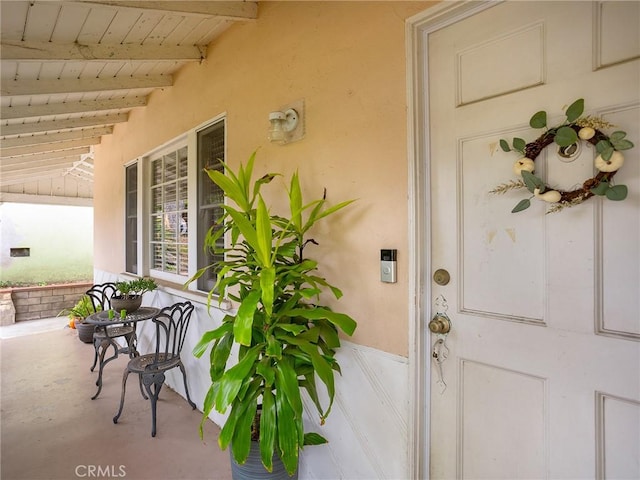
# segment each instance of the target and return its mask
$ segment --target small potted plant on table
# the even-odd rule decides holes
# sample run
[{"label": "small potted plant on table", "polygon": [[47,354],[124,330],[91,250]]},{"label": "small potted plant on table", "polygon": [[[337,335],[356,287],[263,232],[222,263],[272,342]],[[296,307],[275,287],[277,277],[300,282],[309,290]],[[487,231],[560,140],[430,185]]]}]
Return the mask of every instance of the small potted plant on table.
[{"label": "small potted plant on table", "polygon": [[114,295],[111,299],[111,308],[117,312],[124,310],[128,313],[132,313],[140,307],[142,302],[143,294],[157,289],[157,284],[152,278],[139,278],[133,280],[116,282],[116,287],[120,295]]}]

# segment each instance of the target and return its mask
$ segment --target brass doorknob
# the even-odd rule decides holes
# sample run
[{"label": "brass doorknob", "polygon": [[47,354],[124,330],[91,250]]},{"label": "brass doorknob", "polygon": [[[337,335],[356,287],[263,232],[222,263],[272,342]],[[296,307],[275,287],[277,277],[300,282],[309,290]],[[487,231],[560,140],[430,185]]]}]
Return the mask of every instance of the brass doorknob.
[{"label": "brass doorknob", "polygon": [[449,333],[451,327],[451,323],[448,317],[444,316],[445,315],[436,314],[428,324],[429,329],[432,333],[439,334],[444,334]]}]

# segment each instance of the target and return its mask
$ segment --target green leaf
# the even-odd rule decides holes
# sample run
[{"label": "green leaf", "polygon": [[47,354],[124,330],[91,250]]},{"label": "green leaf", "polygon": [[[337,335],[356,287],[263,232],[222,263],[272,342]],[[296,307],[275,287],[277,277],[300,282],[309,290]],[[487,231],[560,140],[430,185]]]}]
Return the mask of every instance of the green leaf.
[{"label": "green leaf", "polygon": [[236,397],[244,381],[250,374],[253,369],[256,360],[260,351],[264,346],[259,344],[249,350],[239,362],[230,369],[226,371],[218,383],[219,387],[215,400],[215,407],[218,412],[224,413],[226,409]]},{"label": "green leaf", "polygon": [[540,178],[529,172],[525,170],[521,170],[521,175],[526,186],[529,191],[533,194],[535,189],[539,189],[541,194],[545,189],[545,184]]},{"label": "green leaf", "polygon": [[510,152],[511,150],[510,146],[509,146],[508,142],[503,139],[500,139],[499,143],[501,148],[504,152]]},{"label": "green leaf", "polygon": [[601,154],[602,158],[606,161],[609,161],[611,158],[615,150],[614,151],[613,147],[612,147],[605,149]]},{"label": "green leaf", "polygon": [[213,382],[219,380],[224,373],[233,343],[233,336],[230,331],[218,342],[212,350],[210,358],[210,375]]},{"label": "green leaf", "polygon": [[266,355],[280,359],[282,358],[282,342],[278,341],[273,335],[267,335],[267,344]]},{"label": "green leaf", "polygon": [[297,377],[296,373],[288,358],[281,358],[283,359],[276,364],[276,388],[283,390],[288,403],[291,405],[297,419],[301,419],[303,409]]},{"label": "green leaf", "polygon": [[615,185],[608,189],[606,193],[606,196],[609,200],[618,201],[624,200],[627,196],[628,190],[626,185]]},{"label": "green leaf", "polygon": [[634,145],[631,141],[624,139],[620,140],[618,140],[613,142],[613,147],[614,145],[615,150],[621,151],[622,150],[626,150],[630,149],[634,147]]},{"label": "green leaf", "polygon": [[352,335],[356,329],[357,323],[349,316],[345,314],[332,311],[326,308],[320,307],[316,307],[312,309],[303,309],[305,308],[292,309],[289,313],[290,316],[299,316],[311,320],[326,319],[337,326],[348,335]]},{"label": "green leaf", "polygon": [[231,330],[232,325],[229,323],[223,323],[221,326],[214,330],[209,331],[204,333],[200,340],[193,349],[193,355],[200,358],[206,350],[211,342],[222,337]]},{"label": "green leaf", "polygon": [[334,213],[343,208],[354,202],[356,200],[349,200],[340,203],[321,212],[316,213],[314,209],[315,216],[310,216],[306,223],[302,233],[303,233],[310,229],[316,221],[329,215]]},{"label": "green leaf", "polygon": [[239,307],[233,329],[235,340],[242,345],[250,346],[251,344],[253,321],[258,302],[261,296],[261,290],[252,290],[242,302]]},{"label": "green leaf", "polygon": [[554,138],[555,143],[563,147],[567,147],[577,142],[578,140],[578,136],[574,129],[570,127],[564,126],[558,129]]},{"label": "green leaf", "polygon": [[606,140],[600,140],[596,145],[596,150],[600,153],[601,153],[608,149],[612,148],[612,146],[610,142]]},{"label": "green leaf", "polygon": [[[571,123],[578,119],[582,114],[584,110],[584,99],[577,99],[574,103],[570,105],[566,111],[567,121],[569,123]],[[568,145],[563,145],[566,146]]]},{"label": "green leaf", "polygon": [[276,272],[275,267],[272,266],[261,269],[260,273],[260,278],[261,298],[265,311],[266,316],[270,318],[273,310],[274,294],[274,287]]},{"label": "green leaf", "polygon": [[277,439],[282,461],[289,475],[293,475],[296,470],[298,465],[299,445],[298,427],[297,427],[294,413],[290,405],[285,396],[284,389],[277,388],[275,393],[276,395],[276,405],[277,411],[276,415],[277,429]]},{"label": "green leaf", "polygon": [[271,388],[266,388],[263,393],[262,404],[262,409],[260,419],[260,450],[262,462],[266,469],[270,472],[272,471],[272,460],[274,455],[276,432],[276,411],[275,398]]},{"label": "green leaf", "polygon": [[298,176],[297,171],[292,175],[290,185],[289,196],[290,210],[292,214],[291,221],[297,230],[300,231],[302,227],[302,217],[301,213],[302,209],[302,195]]},{"label": "green leaf", "polygon": [[250,206],[240,185],[227,175],[217,170],[206,170],[207,173],[210,179],[224,191],[225,195],[237,205],[241,210],[246,211],[250,210]]},{"label": "green leaf", "polygon": [[614,131],[609,137],[610,141],[614,142],[617,141],[621,140],[626,136],[626,132],[622,131]]},{"label": "green leaf", "polygon": [[234,458],[239,464],[245,463],[250,451],[251,445],[251,426],[257,411],[257,403],[254,398],[249,401],[237,404],[236,408],[241,406],[244,407],[242,412],[238,417],[234,431],[231,444]]},{"label": "green leaf", "polygon": [[591,192],[595,195],[597,195],[602,196],[606,194],[607,190],[609,190],[609,183],[605,181],[601,181],[597,186],[590,189]]},{"label": "green leaf", "polygon": [[530,207],[530,201],[529,199],[526,199],[522,200],[515,206],[511,212],[512,213],[516,213],[526,209]]},{"label": "green leaf", "polygon": [[515,150],[522,152],[523,152],[526,146],[526,142],[523,139],[515,137],[513,140],[513,145]]},{"label": "green leaf", "polygon": [[271,265],[272,237],[272,229],[271,220],[265,203],[262,197],[258,195],[258,204],[256,212],[256,226],[257,244],[254,248],[263,266],[267,266]]},{"label": "green leaf", "polygon": [[539,111],[532,116],[529,123],[532,128],[542,128],[546,127],[547,123],[547,115],[546,111]]},{"label": "green leaf", "polygon": [[304,439],[304,445],[319,445],[329,443],[327,442],[329,441],[320,435],[314,432],[310,432],[305,434]]}]

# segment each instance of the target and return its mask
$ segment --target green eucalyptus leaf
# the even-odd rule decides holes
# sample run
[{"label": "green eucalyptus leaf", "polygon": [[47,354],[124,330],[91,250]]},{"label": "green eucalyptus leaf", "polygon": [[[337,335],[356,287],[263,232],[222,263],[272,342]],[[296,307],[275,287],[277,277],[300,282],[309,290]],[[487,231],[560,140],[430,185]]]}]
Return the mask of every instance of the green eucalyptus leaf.
[{"label": "green eucalyptus leaf", "polygon": [[626,132],[622,131],[614,131],[609,137],[609,138],[612,142],[616,141],[621,140],[626,136]]},{"label": "green eucalyptus leaf", "polygon": [[525,170],[521,170],[521,175],[526,186],[529,191],[533,194],[535,189],[539,189],[541,194],[545,189],[545,184],[540,178],[529,172]]},{"label": "green eucalyptus leaf", "polygon": [[613,147],[614,145],[615,150],[621,151],[622,150],[626,150],[630,149],[634,147],[634,144],[630,141],[626,139],[621,139],[623,140],[617,140],[613,142]]},{"label": "green eucalyptus leaf", "polygon": [[555,143],[563,147],[567,147],[577,142],[578,140],[578,136],[574,129],[567,126],[563,126],[558,129],[554,138]]},{"label": "green eucalyptus leaf", "polygon": [[615,151],[613,147],[609,147],[602,152],[601,153],[602,158],[606,161],[608,161],[610,160],[612,155],[614,152]]},{"label": "green eucalyptus leaf", "polygon": [[627,196],[628,190],[626,185],[615,185],[608,189],[606,193],[606,196],[609,200],[618,201],[624,200]]},{"label": "green eucalyptus leaf", "polygon": [[602,181],[595,187],[589,190],[595,195],[604,196],[610,187],[608,182],[604,181]]},{"label": "green eucalyptus leaf", "polygon": [[503,139],[502,138],[499,142],[501,149],[505,152],[510,152],[511,150],[510,146],[509,146],[508,142]]},{"label": "green eucalyptus leaf", "polygon": [[571,123],[578,119],[582,114],[584,110],[584,99],[577,99],[574,103],[570,105],[566,111],[567,121],[569,123]]},{"label": "green eucalyptus leaf", "polygon": [[598,153],[601,153],[607,149],[612,147],[611,143],[607,140],[600,140],[596,145],[596,149]]},{"label": "green eucalyptus leaf", "polygon": [[546,111],[539,111],[532,116],[529,123],[532,128],[542,128],[546,127],[547,123],[547,115]]},{"label": "green eucalyptus leaf", "polygon": [[525,140],[517,137],[513,139],[513,143],[514,149],[518,151],[523,152],[526,146],[526,144]]},{"label": "green eucalyptus leaf", "polygon": [[530,207],[530,203],[531,204],[529,199],[523,199],[515,206],[511,212],[512,213],[516,213],[526,209]]}]

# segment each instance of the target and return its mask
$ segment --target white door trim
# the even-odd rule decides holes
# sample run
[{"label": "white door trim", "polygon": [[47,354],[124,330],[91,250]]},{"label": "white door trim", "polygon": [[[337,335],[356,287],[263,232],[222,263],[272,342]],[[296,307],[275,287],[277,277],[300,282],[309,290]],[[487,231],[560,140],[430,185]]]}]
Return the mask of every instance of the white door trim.
[{"label": "white door trim", "polygon": [[409,260],[409,404],[408,459],[410,479],[429,479],[429,406],[431,363],[426,360],[430,355],[430,333],[426,326],[431,305],[431,254],[428,241],[431,237],[429,214],[430,206],[429,110],[428,85],[428,48],[429,34],[502,2],[486,0],[479,1],[443,2],[407,20],[405,36],[407,65],[408,145],[408,178],[409,216],[408,220]]}]

